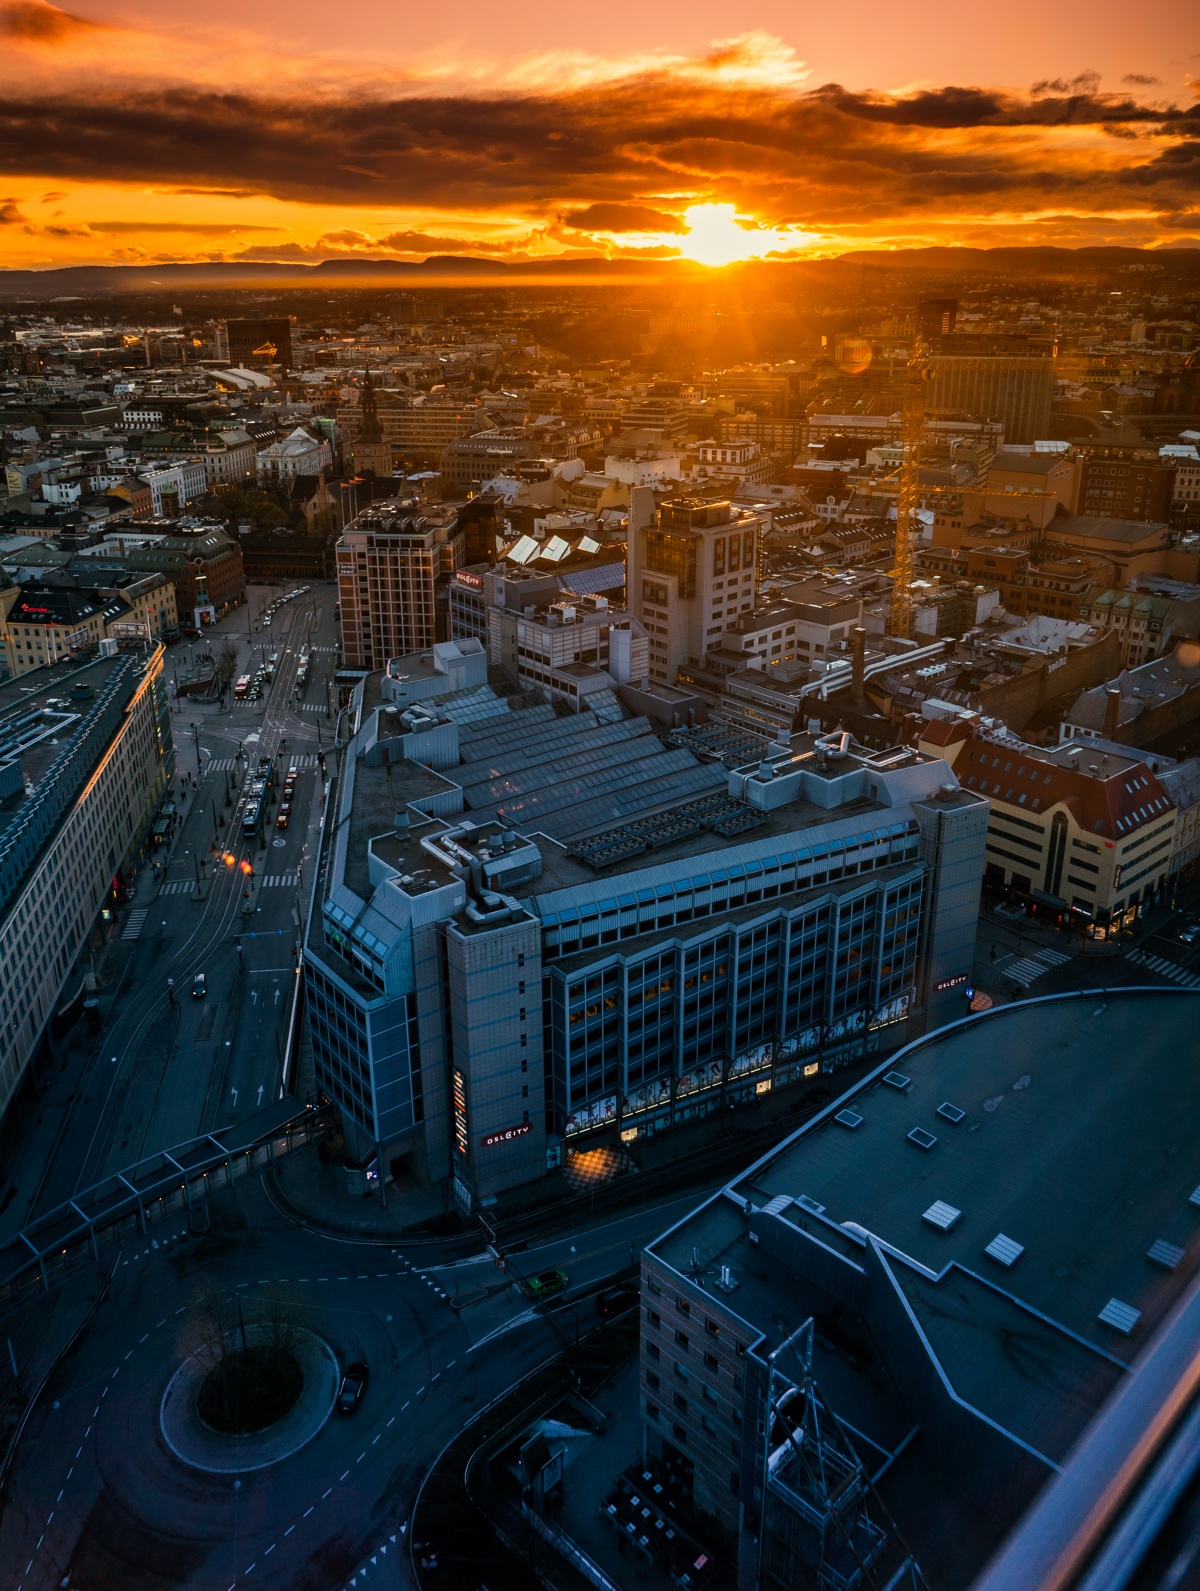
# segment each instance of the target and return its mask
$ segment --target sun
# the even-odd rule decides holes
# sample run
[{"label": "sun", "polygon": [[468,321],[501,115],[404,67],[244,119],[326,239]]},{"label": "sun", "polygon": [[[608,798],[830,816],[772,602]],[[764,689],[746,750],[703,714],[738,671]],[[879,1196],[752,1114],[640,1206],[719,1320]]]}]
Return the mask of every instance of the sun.
[{"label": "sun", "polygon": [[685,213],[688,231],[679,244],[684,257],[703,265],[717,267],[745,260],[759,258],[771,251],[789,247],[779,232],[768,229],[748,229],[737,222],[735,205],[726,203],[707,203],[690,206]]}]

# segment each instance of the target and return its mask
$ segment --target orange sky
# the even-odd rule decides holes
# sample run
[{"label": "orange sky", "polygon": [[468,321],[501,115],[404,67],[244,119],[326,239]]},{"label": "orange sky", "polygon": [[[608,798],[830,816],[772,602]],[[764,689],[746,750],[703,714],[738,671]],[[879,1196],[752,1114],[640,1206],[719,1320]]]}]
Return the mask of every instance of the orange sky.
[{"label": "orange sky", "polygon": [[1039,243],[1200,244],[1200,30],[1185,0],[1010,2],[990,26],[950,0],[851,0],[823,9],[767,0],[738,17],[747,30],[729,39],[729,7],[700,0],[596,6],[467,0],[451,9],[343,0],[336,9],[315,0],[215,1],[167,20],[159,0],[61,10],[43,0],[0,0],[0,266],[367,257],[411,259],[462,252],[511,259],[580,255],[700,258],[828,254],[863,246]]}]

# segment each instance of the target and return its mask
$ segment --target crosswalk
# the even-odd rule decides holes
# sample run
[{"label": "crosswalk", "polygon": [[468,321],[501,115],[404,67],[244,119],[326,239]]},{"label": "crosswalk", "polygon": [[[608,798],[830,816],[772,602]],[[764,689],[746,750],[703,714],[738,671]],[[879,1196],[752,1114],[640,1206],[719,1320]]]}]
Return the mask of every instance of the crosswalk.
[{"label": "crosswalk", "polygon": [[1134,948],[1126,952],[1127,959],[1147,967],[1158,974],[1189,988],[1200,988],[1200,976],[1185,969],[1163,957],[1155,955],[1140,949]]},{"label": "crosswalk", "polygon": [[327,705],[323,702],[318,702],[310,703],[302,702],[294,705],[294,710],[312,714],[325,714]]},{"label": "crosswalk", "polygon": [[1069,955],[1053,949],[1045,948],[1028,956],[1022,957],[1006,965],[1002,964],[997,969],[1008,979],[1024,988],[1057,966],[1063,965],[1071,959]]},{"label": "crosswalk", "polygon": [[137,908],[130,912],[121,934],[122,940],[136,940],[139,936],[148,914],[149,908]]},{"label": "crosswalk", "polygon": [[[239,764],[237,757],[212,759],[205,765],[204,773],[213,772],[223,773],[237,771]],[[301,754],[287,759],[286,753],[282,760],[286,762],[288,767],[294,767],[301,771],[317,767],[319,762],[315,754]],[[323,707],[314,707],[304,710],[323,711]]]},{"label": "crosswalk", "polygon": [[[298,881],[296,871],[291,871],[267,875],[255,880],[262,888],[278,888],[295,887]],[[165,882],[159,886],[159,896],[184,894],[193,891],[196,886],[195,878]],[[136,937],[146,913],[143,909],[139,916],[141,920],[132,934],[128,932],[129,923],[123,937],[130,938]],[[136,913],[131,913],[130,922],[140,914]]]}]

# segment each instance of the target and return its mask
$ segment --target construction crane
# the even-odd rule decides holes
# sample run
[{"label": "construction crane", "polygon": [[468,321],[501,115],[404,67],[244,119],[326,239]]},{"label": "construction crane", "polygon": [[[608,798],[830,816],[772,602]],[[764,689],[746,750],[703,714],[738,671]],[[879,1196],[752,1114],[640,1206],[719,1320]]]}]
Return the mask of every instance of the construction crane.
[{"label": "construction crane", "polygon": [[908,362],[902,389],[900,442],[901,446],[897,508],[897,522],[893,568],[893,585],[889,630],[894,637],[911,638],[913,622],[912,582],[914,575],[914,558],[921,531],[918,511],[920,504],[920,458],[925,426],[926,388],[930,375],[929,358],[919,337]]}]

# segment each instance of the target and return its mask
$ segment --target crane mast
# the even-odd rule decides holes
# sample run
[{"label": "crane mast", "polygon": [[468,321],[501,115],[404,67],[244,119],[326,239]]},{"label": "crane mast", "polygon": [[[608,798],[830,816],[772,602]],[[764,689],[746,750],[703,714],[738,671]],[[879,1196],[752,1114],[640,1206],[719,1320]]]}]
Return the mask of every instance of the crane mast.
[{"label": "crane mast", "polygon": [[919,339],[909,360],[902,390],[900,439],[901,445],[891,611],[889,630],[894,637],[911,638],[913,622],[912,588],[915,552],[920,536],[920,457],[924,434],[927,382],[930,374],[928,359]]}]

